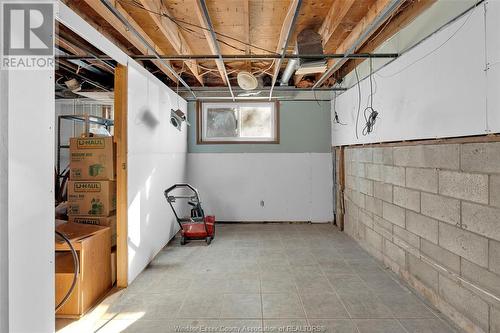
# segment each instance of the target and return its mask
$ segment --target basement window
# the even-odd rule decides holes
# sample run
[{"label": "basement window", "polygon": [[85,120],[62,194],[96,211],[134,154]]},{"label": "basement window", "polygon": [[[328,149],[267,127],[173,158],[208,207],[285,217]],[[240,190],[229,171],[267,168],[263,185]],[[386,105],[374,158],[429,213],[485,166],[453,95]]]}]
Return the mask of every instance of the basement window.
[{"label": "basement window", "polygon": [[197,134],[198,144],[215,144],[272,143],[276,144],[279,143],[279,116],[278,103],[272,102],[244,102],[240,103],[218,102],[203,102],[198,104],[198,119]]}]

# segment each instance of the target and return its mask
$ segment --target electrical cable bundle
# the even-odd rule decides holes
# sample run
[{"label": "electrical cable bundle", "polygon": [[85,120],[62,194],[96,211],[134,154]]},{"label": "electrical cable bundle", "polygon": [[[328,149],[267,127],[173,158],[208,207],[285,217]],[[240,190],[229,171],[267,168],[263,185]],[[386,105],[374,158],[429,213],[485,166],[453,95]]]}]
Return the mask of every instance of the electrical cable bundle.
[{"label": "electrical cable bundle", "polygon": [[[364,109],[363,114],[365,121],[365,126],[363,127],[362,134],[365,136],[373,132],[376,121],[379,114],[380,113],[373,108],[373,98],[374,94],[373,89],[373,75],[372,58],[370,58],[370,71],[369,76],[370,84],[370,88],[369,105]],[[361,107],[361,93],[359,77],[358,72],[356,67],[355,72],[357,80],[358,92],[358,108],[356,122],[356,138],[359,138],[358,133],[358,126],[359,118]]]},{"label": "electrical cable bundle", "polygon": [[373,77],[372,58],[370,58],[370,72],[369,76],[370,84],[370,103],[368,107],[364,109],[365,126],[363,129],[362,134],[366,136],[372,132],[374,128],[377,117],[379,113],[373,107],[373,94],[374,96],[373,87]]},{"label": "electrical cable bundle", "polygon": [[338,92],[334,91],[333,108],[334,119],[334,123],[341,125],[345,125],[347,124],[343,123],[339,120],[339,116],[336,110],[336,107],[337,93]]}]

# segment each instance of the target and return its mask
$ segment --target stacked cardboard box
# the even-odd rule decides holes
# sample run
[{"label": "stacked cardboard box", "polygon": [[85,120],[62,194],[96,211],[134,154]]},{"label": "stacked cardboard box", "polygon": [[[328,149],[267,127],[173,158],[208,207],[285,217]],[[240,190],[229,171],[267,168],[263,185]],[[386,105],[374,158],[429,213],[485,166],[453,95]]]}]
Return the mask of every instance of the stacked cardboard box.
[{"label": "stacked cardboard box", "polygon": [[113,141],[113,137],[87,137],[83,138],[70,138],[70,180],[68,183],[68,213],[70,222],[108,226],[111,230],[111,244],[116,245],[116,217],[114,214],[116,207],[116,190]]}]

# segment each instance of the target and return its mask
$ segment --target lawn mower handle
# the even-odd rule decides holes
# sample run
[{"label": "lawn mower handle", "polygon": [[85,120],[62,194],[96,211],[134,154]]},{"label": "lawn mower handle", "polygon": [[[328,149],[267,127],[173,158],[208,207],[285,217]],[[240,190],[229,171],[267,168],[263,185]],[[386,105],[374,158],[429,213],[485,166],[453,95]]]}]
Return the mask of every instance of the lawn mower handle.
[{"label": "lawn mower handle", "polygon": [[[177,188],[188,188],[193,191],[198,199],[198,202],[201,202],[201,199],[198,190],[189,184],[187,183],[179,183],[173,185],[164,191],[164,194],[167,199],[168,199],[169,195],[168,196],[169,193]],[[182,196],[176,196],[179,198],[188,198],[190,197]]]}]

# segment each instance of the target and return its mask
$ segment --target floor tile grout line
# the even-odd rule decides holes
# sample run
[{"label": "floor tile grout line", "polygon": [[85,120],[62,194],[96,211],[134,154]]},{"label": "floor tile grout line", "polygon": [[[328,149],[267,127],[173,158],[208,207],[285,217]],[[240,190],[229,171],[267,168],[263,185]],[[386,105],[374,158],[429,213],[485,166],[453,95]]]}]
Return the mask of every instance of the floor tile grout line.
[{"label": "floor tile grout line", "polygon": [[[371,254],[361,247],[362,250],[372,258],[373,258],[375,263],[382,271],[384,275],[388,276],[388,278],[395,282],[406,289],[419,300],[422,305],[429,310],[433,315],[435,317],[446,324],[450,327],[455,331],[451,325],[447,323],[445,319],[439,316],[435,313],[437,310],[428,305],[413,288],[409,287],[404,281],[398,278],[393,277],[391,273],[387,271],[387,268],[380,263],[377,259],[370,255]],[[358,276],[369,289],[369,287],[363,278],[359,274],[356,270],[355,272]],[[393,317],[399,321],[401,318]],[[410,318],[403,318],[405,319],[412,319]],[[394,312],[390,309],[391,313]],[[414,318],[417,319],[422,319],[420,318]],[[353,241],[357,243],[354,239]]]},{"label": "floor tile grout line", "polygon": [[[427,305],[427,300],[423,299],[417,292],[401,279],[392,275],[390,271],[389,273],[388,271],[389,270],[378,262],[375,257],[375,262],[381,269],[384,275],[388,276],[391,280],[395,282],[402,287],[406,289],[419,300],[422,305],[433,314],[433,316],[441,320],[444,320],[436,314],[437,309],[435,309],[428,304]],[[361,280],[365,283],[364,279],[360,276],[359,276]],[[362,250],[366,252],[364,249]],[[367,254],[369,255],[368,251]]]},{"label": "floor tile grout line", "polygon": [[[319,265],[320,269],[323,275],[327,281],[333,291],[341,303],[345,310],[352,322],[352,316],[348,310],[344,302],[338,293],[329,279],[326,275],[321,265]],[[342,260],[344,260],[343,258]],[[317,263],[319,264],[319,262]]]},{"label": "floor tile grout line", "polygon": [[368,289],[373,296],[385,307],[389,310],[395,320],[396,318],[396,317],[392,309],[391,309],[384,304],[379,297],[379,296],[373,293],[370,287],[366,282],[359,274],[359,272],[355,271],[355,273],[357,276]]},{"label": "floor tile grout line", "polygon": [[406,333],[410,333],[406,328],[402,323],[399,318],[396,318],[396,319],[398,323],[403,329]]},{"label": "floor tile grout line", "polygon": [[264,330],[264,311],[263,302],[262,283],[262,275],[260,269],[260,264],[259,267],[259,287],[260,295],[261,313],[261,328],[263,332]]},{"label": "floor tile grout line", "polygon": [[[298,286],[294,277],[292,275],[292,278],[296,291],[297,294],[306,320],[306,325],[310,325],[310,323],[308,317],[307,312],[304,305],[302,298],[300,294]],[[293,268],[288,259],[287,257],[287,260],[291,270],[289,271],[293,272]]]}]

